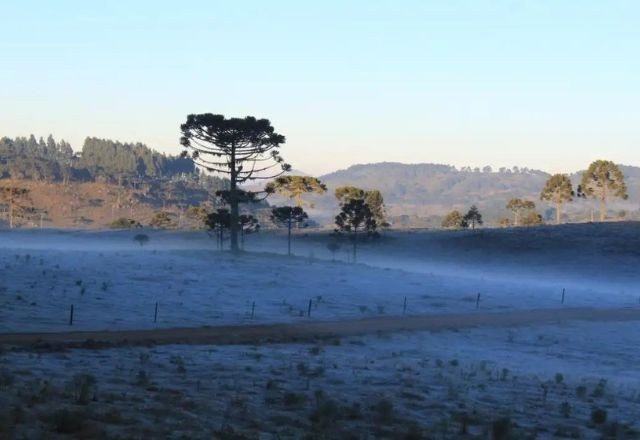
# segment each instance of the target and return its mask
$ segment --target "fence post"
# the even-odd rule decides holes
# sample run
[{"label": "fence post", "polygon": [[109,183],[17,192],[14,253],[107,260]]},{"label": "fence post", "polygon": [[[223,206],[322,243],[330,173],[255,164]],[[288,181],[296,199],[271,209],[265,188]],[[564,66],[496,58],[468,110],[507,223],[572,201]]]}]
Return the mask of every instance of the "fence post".
[{"label": "fence post", "polygon": [[479,293],[477,294],[476,305],[476,309],[480,308],[479,307],[480,300],[481,294]]},{"label": "fence post", "polygon": [[407,304],[407,298],[405,295],[403,305],[403,315],[406,314]]},{"label": "fence post", "polygon": [[564,289],[563,287],[562,292],[561,304],[564,304],[565,298],[565,287]]},{"label": "fence post", "polygon": [[308,317],[310,317],[312,304],[312,299],[309,299],[308,310]]},{"label": "fence post", "polygon": [[71,304],[70,309],[69,321],[69,325],[71,326],[73,325],[74,313],[74,306],[75,305]]},{"label": "fence post", "polygon": [[157,321],[158,307],[158,302],[155,303],[154,319],[154,323],[158,322]]},{"label": "fence post", "polygon": [[249,318],[253,320],[254,316],[255,306],[255,300],[252,304],[251,314],[251,318]]}]

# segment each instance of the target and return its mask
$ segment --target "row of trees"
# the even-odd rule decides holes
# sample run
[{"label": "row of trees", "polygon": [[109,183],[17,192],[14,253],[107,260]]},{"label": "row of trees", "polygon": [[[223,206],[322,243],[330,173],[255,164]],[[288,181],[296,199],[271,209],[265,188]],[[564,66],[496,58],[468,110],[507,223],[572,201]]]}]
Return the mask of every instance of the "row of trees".
[{"label": "row of trees", "polygon": [[[560,224],[562,220],[563,209],[566,204],[571,202],[576,198],[591,198],[599,201],[600,213],[600,221],[606,220],[607,204],[613,198],[627,199],[628,196],[623,174],[617,165],[610,161],[598,160],[593,162],[583,174],[576,190],[574,190],[570,177],[565,174],[555,174],[548,179],[540,195],[540,200],[546,202],[554,204],[555,208],[556,223]],[[518,198],[512,198],[504,207],[513,214],[513,220],[506,218],[500,220],[500,226],[525,226],[538,225],[544,223],[541,215],[535,211],[536,205],[534,201]],[[459,211],[451,211],[442,222],[443,227],[456,229],[469,227],[468,216],[471,211],[463,216]]]},{"label": "row of trees", "polygon": [[6,137],[0,138],[0,178],[9,178],[67,182],[71,180],[84,181],[100,179],[112,182],[127,183],[131,185],[151,179],[168,178],[179,175],[196,173],[193,162],[179,157],[166,156],[152,150],[142,143],[125,143],[92,137],[86,137],[81,152],[75,154],[69,143],[63,140],[57,141],[50,134],[46,140],[41,137],[38,141],[32,134],[30,137],[18,137],[14,139]]}]

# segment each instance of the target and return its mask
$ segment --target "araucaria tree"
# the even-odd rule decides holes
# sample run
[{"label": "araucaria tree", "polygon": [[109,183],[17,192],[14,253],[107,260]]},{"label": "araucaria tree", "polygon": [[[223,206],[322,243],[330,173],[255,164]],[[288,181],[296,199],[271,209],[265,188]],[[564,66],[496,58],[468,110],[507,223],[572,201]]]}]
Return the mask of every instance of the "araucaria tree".
[{"label": "araucaria tree", "polygon": [[303,225],[306,220],[307,220],[308,216],[301,207],[294,207],[285,206],[281,207],[274,207],[272,210],[271,218],[274,223],[281,226],[287,227],[288,231],[288,255],[291,255],[291,241],[292,227]]},{"label": "araucaria tree", "polygon": [[358,237],[362,235],[366,237],[371,237],[376,235],[376,231],[377,225],[375,216],[364,199],[351,199],[347,202],[342,204],[341,211],[335,218],[336,230],[337,233],[345,233],[349,235],[352,241],[353,249],[353,262],[356,263]]},{"label": "araucaria tree", "polygon": [[291,168],[280,155],[279,148],[285,141],[285,137],[275,132],[269,120],[251,117],[226,119],[223,115],[208,114],[188,115],[186,123],[181,125],[181,144],[187,148],[183,155],[190,154],[196,164],[210,172],[226,174],[229,179],[228,201],[230,208],[231,251],[238,251],[239,219],[239,186],[246,182],[258,179],[271,179],[280,175]]},{"label": "araucaria tree", "polygon": [[463,218],[465,228],[469,226],[467,225],[471,225],[472,229],[475,229],[476,224],[481,225],[483,224],[482,216],[478,209],[475,205],[472,205],[468,212],[467,212]]},{"label": "araucaria tree", "polygon": [[506,208],[514,214],[514,226],[519,226],[520,221],[520,217],[528,212],[535,209],[535,204],[533,201],[525,200],[518,198],[513,198],[507,203]]},{"label": "araucaria tree", "polygon": [[591,164],[582,176],[581,183],[578,193],[581,196],[587,196],[599,200],[600,206],[600,221],[604,221],[606,216],[606,203],[610,198],[615,197],[624,199],[628,199],[627,189],[623,174],[617,165],[611,161],[597,160]]},{"label": "araucaria tree", "polygon": [[213,212],[208,214],[204,220],[205,227],[207,228],[209,234],[215,235],[219,249],[223,249],[224,236],[224,232],[230,228],[231,217],[228,209],[221,208]]},{"label": "araucaria tree", "polygon": [[564,204],[572,201],[575,194],[570,178],[564,174],[555,174],[548,179],[540,195],[540,200],[556,204],[555,205],[556,217],[556,224],[560,224],[562,216],[562,208]]},{"label": "araucaria tree", "polygon": [[379,190],[365,190],[352,186],[341,186],[336,189],[334,194],[336,198],[341,205],[348,202],[353,199],[362,199],[367,204],[375,219],[378,226],[389,226],[385,219],[385,209],[383,196]]},{"label": "araucaria tree", "polygon": [[294,200],[296,207],[303,207],[304,201],[301,196],[306,193],[324,194],[327,189],[326,185],[316,178],[308,176],[281,176],[276,178],[273,182],[268,183],[265,189],[267,193],[278,193]]}]

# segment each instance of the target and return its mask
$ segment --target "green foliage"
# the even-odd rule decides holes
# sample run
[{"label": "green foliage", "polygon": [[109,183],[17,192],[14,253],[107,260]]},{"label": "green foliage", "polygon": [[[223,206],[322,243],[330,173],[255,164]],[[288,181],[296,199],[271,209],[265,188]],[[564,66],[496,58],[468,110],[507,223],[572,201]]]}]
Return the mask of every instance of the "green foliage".
[{"label": "green foliage", "polygon": [[463,220],[463,227],[467,228],[470,224],[473,230],[477,225],[482,225],[483,221],[482,216],[478,209],[475,205],[472,205],[468,212],[464,215]]},{"label": "green foliage", "polygon": [[321,181],[314,177],[306,176],[279,176],[274,181],[267,184],[265,191],[268,193],[278,193],[294,200],[297,207],[302,207],[304,203],[302,195],[306,193],[324,194],[328,188]]},{"label": "green foliage", "polygon": [[364,199],[351,199],[347,202],[341,205],[341,212],[336,216],[335,221],[336,227],[335,231],[339,234],[345,233],[348,234],[353,244],[353,261],[355,262],[357,254],[357,242],[360,235],[367,237],[377,237],[377,224],[373,213]]},{"label": "green foliage", "polygon": [[375,219],[378,226],[387,226],[388,224],[385,219],[385,215],[384,200],[382,194],[377,190],[365,190],[352,186],[343,186],[336,188],[334,195],[341,205],[347,203],[351,200],[358,199],[362,200],[367,204]]},{"label": "green foliage", "polygon": [[230,207],[231,251],[239,251],[238,234],[240,227],[239,222],[240,184],[257,179],[274,178],[291,168],[280,155],[279,149],[285,141],[285,137],[275,132],[269,120],[256,118],[248,116],[244,118],[226,118],[222,115],[207,113],[188,115],[185,123],[181,125],[181,143],[186,149],[183,153],[183,157],[190,155],[195,163],[210,172],[222,173],[229,176],[230,183],[226,199]]},{"label": "green foliage", "polygon": [[463,216],[458,210],[454,210],[447,214],[442,221],[441,226],[448,229],[459,229],[463,228],[464,222]]},{"label": "green foliage", "polygon": [[535,204],[533,201],[525,200],[518,198],[513,198],[506,204],[506,209],[514,213],[514,226],[518,226],[520,218],[523,214],[527,216],[528,212],[535,209]]},{"label": "green foliage", "polygon": [[580,185],[577,192],[579,196],[594,198],[600,200],[600,221],[604,221],[606,216],[606,204],[609,199],[613,197],[627,199],[628,195],[623,173],[617,165],[611,161],[597,160],[591,164],[587,170],[583,173]]},{"label": "green foliage", "polygon": [[85,139],[81,155],[75,155],[70,145],[63,140],[57,143],[50,134],[46,142],[41,137],[38,142],[32,134],[29,138],[19,137],[12,139],[5,137],[0,140],[0,177],[10,177],[24,179],[52,181],[91,180],[99,178],[107,181],[124,183],[151,178],[168,178],[185,173],[194,173],[195,169],[192,161],[178,157],[166,156],[153,151],[141,143],[131,144],[89,137]]},{"label": "green foliage", "polygon": [[298,226],[303,225],[308,218],[308,214],[300,207],[296,206],[297,207],[282,206],[284,207],[274,207],[271,211],[271,220],[277,225],[286,227],[290,229],[294,226]]},{"label": "green foliage", "polygon": [[139,222],[135,220],[122,217],[115,220],[109,224],[109,228],[114,229],[126,229],[139,228],[143,226]]},{"label": "green foliage", "polygon": [[523,216],[521,220],[521,224],[524,226],[536,226],[544,224],[543,220],[542,215],[536,212],[530,211]]},{"label": "green foliage", "polygon": [[560,224],[561,221],[562,209],[563,204],[572,201],[575,194],[570,178],[565,174],[553,174],[547,181],[540,195],[540,200],[556,204],[556,224]]}]

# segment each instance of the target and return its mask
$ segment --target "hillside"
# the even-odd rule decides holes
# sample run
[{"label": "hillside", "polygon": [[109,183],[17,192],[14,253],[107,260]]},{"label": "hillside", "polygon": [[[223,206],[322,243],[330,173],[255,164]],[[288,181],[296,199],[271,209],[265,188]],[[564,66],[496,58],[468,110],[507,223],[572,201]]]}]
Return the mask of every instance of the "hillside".
[{"label": "hillside", "polygon": [[[383,162],[371,164],[357,165],[319,177],[329,186],[328,195],[313,200],[318,208],[332,211],[337,207],[332,195],[334,188],[343,185],[352,185],[368,189],[379,189],[384,197],[390,217],[395,217],[396,223],[404,221],[422,223],[415,226],[437,225],[440,216],[453,209],[465,209],[472,204],[478,205],[488,221],[493,222],[510,214],[503,208],[508,200],[514,197],[526,198],[536,201],[540,212],[547,218],[552,218],[551,206],[538,202],[540,192],[549,176],[546,172],[524,168],[502,169],[496,171],[465,168],[461,169],[446,165],[430,164],[407,164]],[[629,188],[629,200],[611,203],[609,209],[614,216],[621,210],[627,211],[627,215],[636,215],[640,201],[640,167],[621,166]],[[569,219],[577,221],[589,219],[593,201],[578,200],[566,207]],[[581,171],[570,174],[575,187],[579,183]]]}]

